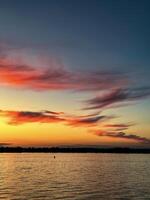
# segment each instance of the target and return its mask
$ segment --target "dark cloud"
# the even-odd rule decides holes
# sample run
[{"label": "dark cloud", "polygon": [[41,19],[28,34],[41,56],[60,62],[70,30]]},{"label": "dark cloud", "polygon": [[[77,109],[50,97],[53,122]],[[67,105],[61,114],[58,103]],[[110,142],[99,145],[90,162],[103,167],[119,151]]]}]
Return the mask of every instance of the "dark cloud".
[{"label": "dark cloud", "polygon": [[134,125],[136,124],[130,123],[125,123],[127,124],[123,123],[119,123],[121,124],[106,124],[104,127],[111,129],[115,129],[115,131],[121,131],[125,130]]},{"label": "dark cloud", "polygon": [[45,110],[46,111],[42,111],[47,114],[57,115],[64,114],[64,112],[57,112]]},{"label": "dark cloud", "polygon": [[2,142],[1,141],[0,146],[6,146],[13,145],[10,143],[5,142],[7,143],[3,142]]},{"label": "dark cloud", "polygon": [[146,98],[150,96],[150,87],[142,87],[144,88],[126,89],[121,88],[119,89],[114,89],[109,92],[86,101],[87,107],[84,109],[99,109],[116,106],[119,105],[119,106],[132,102]]},{"label": "dark cloud", "polygon": [[149,144],[150,146],[150,139],[146,138],[147,137],[142,137],[137,135],[131,134],[127,134],[123,132],[108,131],[106,130],[95,130],[92,132],[96,135],[101,137],[104,136],[110,137],[123,139],[134,140],[134,141],[146,144]]},{"label": "dark cloud", "polygon": [[86,126],[91,127],[89,126],[94,126],[98,125],[98,124],[103,122],[108,121],[113,118],[115,117],[113,116],[98,115],[92,116],[87,116],[89,115],[85,116],[70,118],[68,119],[67,122],[69,125],[77,127],[80,126]]}]

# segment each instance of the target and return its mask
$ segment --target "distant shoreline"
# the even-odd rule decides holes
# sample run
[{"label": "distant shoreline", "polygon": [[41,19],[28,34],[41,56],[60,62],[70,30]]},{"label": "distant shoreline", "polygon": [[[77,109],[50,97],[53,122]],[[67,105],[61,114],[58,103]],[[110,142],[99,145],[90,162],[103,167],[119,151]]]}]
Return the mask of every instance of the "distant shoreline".
[{"label": "distant shoreline", "polygon": [[112,148],[96,148],[88,147],[90,148],[84,147],[0,147],[0,153],[108,153],[125,154],[150,154],[150,148],[118,148],[120,147]]}]

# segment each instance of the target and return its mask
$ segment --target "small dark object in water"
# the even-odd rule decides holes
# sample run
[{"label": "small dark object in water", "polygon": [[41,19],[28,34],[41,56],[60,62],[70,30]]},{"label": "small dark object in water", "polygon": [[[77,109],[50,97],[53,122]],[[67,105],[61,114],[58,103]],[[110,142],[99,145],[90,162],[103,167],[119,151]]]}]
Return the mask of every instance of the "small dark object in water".
[{"label": "small dark object in water", "polygon": [[54,155],[54,160],[56,158]]}]

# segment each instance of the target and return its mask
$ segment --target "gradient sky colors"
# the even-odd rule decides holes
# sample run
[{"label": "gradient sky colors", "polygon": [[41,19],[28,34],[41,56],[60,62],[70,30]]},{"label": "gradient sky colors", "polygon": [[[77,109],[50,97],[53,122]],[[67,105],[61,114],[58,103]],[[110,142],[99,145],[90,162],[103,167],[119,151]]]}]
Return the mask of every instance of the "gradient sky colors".
[{"label": "gradient sky colors", "polygon": [[149,38],[150,32],[150,15],[149,13],[150,5],[149,1],[108,1],[98,1],[42,0],[30,0],[25,1],[21,0],[0,0],[0,7],[0,97],[0,125],[1,129],[0,136],[0,144],[13,145],[34,146],[79,145],[134,146],[146,147],[150,145],[150,118],[149,114],[150,106],[150,61],[149,57],[150,51],[150,42]]}]

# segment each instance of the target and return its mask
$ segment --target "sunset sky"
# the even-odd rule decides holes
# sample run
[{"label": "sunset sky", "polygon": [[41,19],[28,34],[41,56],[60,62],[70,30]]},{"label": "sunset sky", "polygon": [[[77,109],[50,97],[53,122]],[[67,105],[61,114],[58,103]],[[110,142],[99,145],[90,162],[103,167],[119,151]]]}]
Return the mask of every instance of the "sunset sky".
[{"label": "sunset sky", "polygon": [[1,0],[0,3],[0,146],[4,145],[21,146],[53,146],[66,145],[72,146],[76,145],[121,146],[129,146],[150,147],[150,11],[150,2],[147,0],[140,1],[136,0],[127,1],[119,0],[114,1],[110,0],[81,0]]}]

